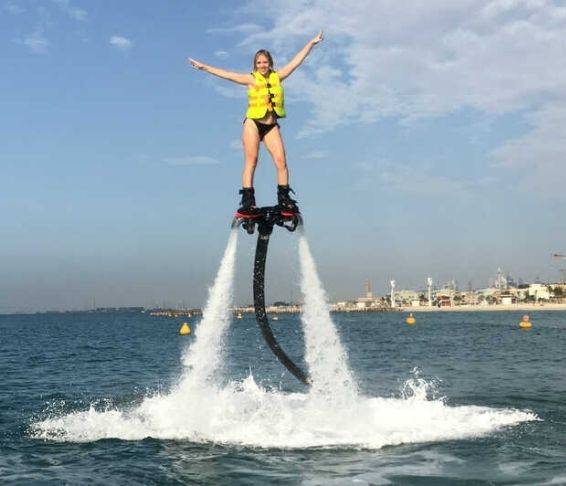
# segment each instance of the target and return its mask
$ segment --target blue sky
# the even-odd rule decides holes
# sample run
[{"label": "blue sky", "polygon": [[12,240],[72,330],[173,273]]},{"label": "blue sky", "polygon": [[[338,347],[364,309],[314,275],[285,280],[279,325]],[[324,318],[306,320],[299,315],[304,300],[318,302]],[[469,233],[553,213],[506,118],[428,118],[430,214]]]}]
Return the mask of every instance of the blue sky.
[{"label": "blue sky", "polygon": [[[499,267],[519,278],[556,280],[559,276],[550,254],[566,251],[565,190],[566,100],[566,5],[550,0],[497,0],[405,2],[359,0],[354,5],[336,0],[249,2],[153,1],[91,2],[76,0],[0,0],[0,47],[3,67],[0,79],[0,173],[2,188],[0,199],[0,312],[80,308],[96,305],[203,304],[228,236],[228,223],[237,204],[242,158],[239,140],[245,105],[245,89],[188,68],[186,57],[245,73],[250,69],[252,53],[267,47],[281,66],[322,27],[327,38],[285,83],[288,116],[282,123],[292,183],[304,214],[309,241],[331,299],[360,295],[366,277],[382,292],[393,277],[401,288],[422,287],[429,274],[438,284],[455,277],[463,285],[485,286]],[[270,255],[268,301],[298,297],[295,240],[290,235],[276,234]],[[254,240],[241,235],[236,300],[243,303],[251,301],[249,277]],[[259,204],[274,203],[275,170],[263,152],[255,181]]]}]

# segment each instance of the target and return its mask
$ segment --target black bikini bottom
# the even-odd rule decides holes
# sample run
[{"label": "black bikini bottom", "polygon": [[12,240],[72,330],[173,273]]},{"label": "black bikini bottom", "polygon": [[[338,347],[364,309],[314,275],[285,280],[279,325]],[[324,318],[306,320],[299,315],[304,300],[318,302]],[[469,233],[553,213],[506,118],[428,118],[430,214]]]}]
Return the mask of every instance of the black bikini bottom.
[{"label": "black bikini bottom", "polygon": [[258,130],[259,136],[260,141],[262,141],[267,133],[275,127],[279,127],[279,125],[277,122],[272,124],[264,124],[252,119],[254,122]]}]

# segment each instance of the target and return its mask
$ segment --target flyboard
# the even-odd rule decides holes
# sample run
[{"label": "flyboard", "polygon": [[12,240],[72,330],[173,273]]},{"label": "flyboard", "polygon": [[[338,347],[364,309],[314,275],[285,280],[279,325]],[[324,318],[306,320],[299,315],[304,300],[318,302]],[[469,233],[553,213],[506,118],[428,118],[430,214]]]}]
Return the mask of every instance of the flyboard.
[{"label": "flyboard", "polygon": [[274,226],[278,226],[293,232],[302,226],[303,222],[300,213],[283,213],[278,206],[268,206],[259,208],[256,214],[252,217],[233,217],[232,228],[242,227],[252,236],[257,226],[258,234],[255,255],[253,278],[253,289],[255,316],[263,336],[269,348],[284,366],[300,381],[307,385],[311,383],[307,374],[291,360],[276,340],[269,323],[265,309],[265,301],[264,288],[266,260],[269,242]]}]

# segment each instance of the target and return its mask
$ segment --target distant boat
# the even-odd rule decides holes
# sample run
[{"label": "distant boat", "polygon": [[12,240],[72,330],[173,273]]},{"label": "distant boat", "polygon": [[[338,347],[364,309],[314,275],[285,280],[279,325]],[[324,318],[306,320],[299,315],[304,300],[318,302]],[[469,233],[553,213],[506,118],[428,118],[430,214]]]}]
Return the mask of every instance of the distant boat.
[{"label": "distant boat", "polygon": [[272,315],[272,320],[276,321],[279,320],[279,317],[275,315],[273,317]]},{"label": "distant boat", "polygon": [[242,313],[241,312],[237,312],[236,314],[236,318],[238,319],[242,319],[243,317]]}]

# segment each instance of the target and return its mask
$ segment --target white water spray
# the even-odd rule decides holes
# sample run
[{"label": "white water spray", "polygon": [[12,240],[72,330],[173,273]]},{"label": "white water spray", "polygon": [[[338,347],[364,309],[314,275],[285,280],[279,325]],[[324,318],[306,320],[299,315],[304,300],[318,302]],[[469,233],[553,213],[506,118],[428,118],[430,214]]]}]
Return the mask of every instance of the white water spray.
[{"label": "white water spray", "polygon": [[423,380],[410,383],[411,393],[400,398],[365,397],[357,394],[355,384],[347,364],[347,358],[329,314],[325,296],[306,239],[301,236],[299,246],[302,274],[302,287],[305,304],[302,318],[305,326],[306,358],[313,384],[308,394],[265,390],[257,385],[251,376],[241,382],[231,382],[223,387],[216,379],[223,363],[222,341],[229,324],[237,238],[237,233],[232,231],[217,275],[195,335],[195,341],[183,358],[187,367],[179,384],[168,393],[145,397],[141,404],[119,409],[92,405],[86,410],[51,416],[30,425],[30,433],[34,438],[75,442],[90,442],[102,439],[142,440],[147,437],[207,443],[237,444],[258,447],[304,448],[309,447],[355,447],[378,448],[395,444],[459,439],[489,434],[506,426],[537,419],[533,413],[514,410],[502,410],[471,406],[449,407],[441,400],[427,399],[427,383]]},{"label": "white water spray", "polygon": [[196,329],[195,340],[185,354],[182,362],[189,368],[185,374],[180,388],[187,384],[213,382],[223,363],[223,357],[222,348],[224,335],[231,321],[231,314],[230,309],[233,297],[233,286],[238,233],[237,229],[232,229],[218,272],[213,285],[209,290],[209,294],[202,318]]},{"label": "white water spray", "polygon": [[305,356],[312,382],[312,392],[335,397],[355,396],[357,387],[348,366],[347,357],[331,318],[325,292],[318,276],[315,263],[305,236],[301,234],[299,238],[299,253],[301,269],[301,286],[304,302],[302,318],[305,332]]}]

